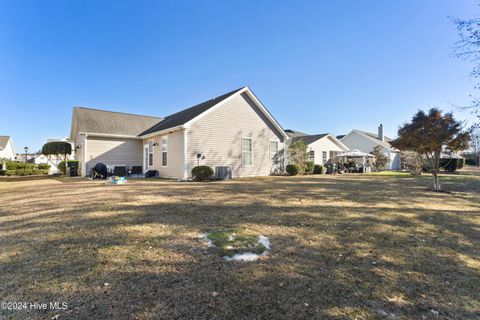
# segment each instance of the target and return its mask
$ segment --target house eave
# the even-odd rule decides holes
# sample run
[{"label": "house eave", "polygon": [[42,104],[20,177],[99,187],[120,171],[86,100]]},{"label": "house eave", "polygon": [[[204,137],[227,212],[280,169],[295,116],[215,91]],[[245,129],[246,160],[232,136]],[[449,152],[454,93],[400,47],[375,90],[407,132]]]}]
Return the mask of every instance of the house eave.
[{"label": "house eave", "polygon": [[83,135],[84,135],[88,137],[97,137],[116,138],[137,139],[139,140],[143,139],[140,137],[135,135],[131,135],[113,134],[100,133],[88,132],[81,132],[78,134]]},{"label": "house eave", "polygon": [[159,135],[166,134],[176,131],[183,130],[187,128],[187,126],[183,125],[179,125],[181,126],[177,126],[170,128],[166,129],[157,131],[144,135],[138,136],[138,138],[142,139],[146,139],[154,137]]}]

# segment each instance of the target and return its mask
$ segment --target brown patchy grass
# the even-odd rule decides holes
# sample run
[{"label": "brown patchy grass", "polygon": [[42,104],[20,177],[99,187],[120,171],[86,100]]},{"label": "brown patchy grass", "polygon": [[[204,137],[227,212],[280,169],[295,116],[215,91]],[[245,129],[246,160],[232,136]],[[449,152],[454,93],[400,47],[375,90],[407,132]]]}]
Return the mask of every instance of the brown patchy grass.
[{"label": "brown patchy grass", "polygon": [[[184,183],[160,180],[136,180],[124,186],[106,186],[102,182],[77,179],[55,179],[31,181],[0,182],[0,301],[68,302],[68,309],[60,311],[16,311],[0,310],[0,314],[15,319],[36,318],[49,319],[57,315],[61,318],[103,319],[222,318],[266,318],[401,319],[472,319],[480,317],[480,175],[443,176],[443,186],[451,193],[435,193],[428,190],[429,180],[425,178],[368,175],[332,176],[321,175],[308,177],[270,177],[210,183]],[[230,262],[206,251],[205,243],[197,236],[206,231],[224,227],[241,227],[269,237],[273,247],[267,258],[256,262]]]}]

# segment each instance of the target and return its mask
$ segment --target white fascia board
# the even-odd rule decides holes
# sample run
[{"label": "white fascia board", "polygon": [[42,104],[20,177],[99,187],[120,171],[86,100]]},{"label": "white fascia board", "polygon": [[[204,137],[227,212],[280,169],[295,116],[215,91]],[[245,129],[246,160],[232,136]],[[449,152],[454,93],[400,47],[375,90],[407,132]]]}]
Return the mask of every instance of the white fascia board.
[{"label": "white fascia board", "polygon": [[145,135],[139,136],[136,138],[143,139],[147,139],[156,136],[170,133],[176,131],[184,129],[188,127],[185,125],[181,125],[179,126],[178,126],[162,130],[151,133]]},{"label": "white fascia board", "polygon": [[83,135],[90,137],[103,137],[118,138],[137,139],[142,139],[141,137],[133,135],[129,135],[113,134],[95,133],[85,132],[81,132],[78,134]]}]

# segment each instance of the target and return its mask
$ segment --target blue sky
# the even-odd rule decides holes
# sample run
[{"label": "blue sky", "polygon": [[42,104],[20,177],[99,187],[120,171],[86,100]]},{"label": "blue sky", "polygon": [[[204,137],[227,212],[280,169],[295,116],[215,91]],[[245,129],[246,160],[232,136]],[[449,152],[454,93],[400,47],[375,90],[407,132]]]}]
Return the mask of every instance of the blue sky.
[{"label": "blue sky", "polygon": [[0,135],[12,135],[18,152],[26,145],[35,150],[40,148],[47,138],[62,137],[69,135],[72,107],[79,105],[140,114],[164,116],[247,84],[285,128],[292,128],[310,133],[345,133],[354,128],[375,131],[379,123],[384,123],[386,134],[394,136],[399,125],[409,119],[417,109],[438,106],[446,110],[454,110],[461,119],[468,119],[468,114],[458,113],[452,105],[467,104],[474,88],[469,79],[472,64],[451,57],[451,49],[458,36],[447,16],[470,17],[480,10],[475,0],[320,1],[60,1],[0,1]]}]

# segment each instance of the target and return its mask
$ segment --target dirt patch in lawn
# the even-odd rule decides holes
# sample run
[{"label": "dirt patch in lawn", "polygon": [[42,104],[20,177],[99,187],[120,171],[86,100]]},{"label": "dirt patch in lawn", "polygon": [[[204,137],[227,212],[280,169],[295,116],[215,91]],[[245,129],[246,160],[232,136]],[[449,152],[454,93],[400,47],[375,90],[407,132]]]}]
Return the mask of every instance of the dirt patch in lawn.
[{"label": "dirt patch in lawn", "polygon": [[[0,301],[20,301],[46,303],[53,301],[67,302],[66,310],[0,310],[0,316],[15,319],[50,319],[58,315],[60,319],[176,319],[180,318],[339,319],[474,319],[480,317],[480,176],[442,176],[442,186],[451,193],[437,193],[426,190],[430,179],[358,175],[332,176],[322,175],[307,177],[271,177],[208,183],[187,184],[173,181],[133,179],[120,188],[107,186],[102,182],[77,179],[58,179],[31,181],[0,182]],[[197,238],[202,232],[216,230],[221,225],[248,231],[247,235],[266,235],[273,245],[267,257],[251,263],[231,263],[217,254],[205,254],[205,243]],[[246,238],[245,245],[252,244],[253,238]]]}]

